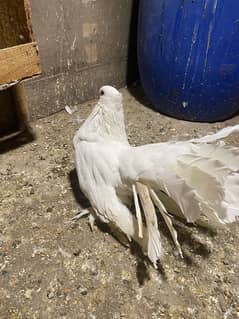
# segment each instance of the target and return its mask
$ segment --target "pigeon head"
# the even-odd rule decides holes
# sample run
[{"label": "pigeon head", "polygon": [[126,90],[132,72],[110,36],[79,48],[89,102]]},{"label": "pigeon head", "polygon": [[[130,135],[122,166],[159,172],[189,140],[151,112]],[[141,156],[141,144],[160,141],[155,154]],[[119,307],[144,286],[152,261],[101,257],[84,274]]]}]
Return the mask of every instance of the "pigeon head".
[{"label": "pigeon head", "polygon": [[128,143],[127,136],[125,128],[123,107],[122,102],[122,95],[118,90],[111,86],[104,86],[99,90],[100,96],[99,101],[95,106],[91,113],[79,129],[76,136],[76,140],[94,141],[105,140],[118,141]]},{"label": "pigeon head", "polygon": [[99,89],[100,96],[100,101],[104,103],[104,101],[110,101],[118,104],[122,102],[122,96],[121,94],[118,90],[111,86],[104,86]]}]

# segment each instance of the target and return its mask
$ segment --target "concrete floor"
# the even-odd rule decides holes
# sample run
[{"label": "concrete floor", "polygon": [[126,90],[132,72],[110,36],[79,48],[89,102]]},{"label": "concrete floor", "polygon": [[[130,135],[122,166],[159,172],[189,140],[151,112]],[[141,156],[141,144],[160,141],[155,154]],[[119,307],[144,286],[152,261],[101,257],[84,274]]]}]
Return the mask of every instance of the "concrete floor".
[{"label": "concrete floor", "polygon": [[[76,117],[85,118],[96,101],[79,105],[77,113],[70,115],[64,111],[33,123],[32,127],[36,135],[36,140],[4,153],[0,158],[0,192],[1,196],[0,209],[0,318],[61,318],[114,319],[123,318],[135,319],[141,318],[230,319],[239,318],[239,223],[232,224],[226,231],[220,231],[216,234],[199,228],[185,225],[180,222],[176,223],[185,258],[180,259],[164,226],[160,226],[163,231],[162,237],[164,252],[159,271],[155,270],[139,253],[137,249],[124,247],[109,233],[106,227],[97,228],[94,232],[90,231],[86,218],[70,225],[69,220],[78,213],[80,205],[85,205],[85,201],[80,194],[74,170],[71,141],[77,126]],[[140,144],[199,136],[216,130],[227,125],[238,123],[239,116],[223,123],[211,124],[189,123],[172,119],[154,112],[140,104],[127,90],[123,89],[128,130],[131,143]],[[238,145],[239,135],[230,138],[229,142]]]}]

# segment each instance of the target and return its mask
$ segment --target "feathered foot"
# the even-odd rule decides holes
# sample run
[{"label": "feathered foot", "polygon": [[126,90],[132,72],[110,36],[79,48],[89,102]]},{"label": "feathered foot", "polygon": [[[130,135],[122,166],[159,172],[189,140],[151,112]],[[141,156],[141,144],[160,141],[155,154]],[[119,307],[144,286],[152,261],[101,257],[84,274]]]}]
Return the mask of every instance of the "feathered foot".
[{"label": "feathered foot", "polygon": [[88,223],[92,232],[94,231],[95,225],[95,217],[90,213],[88,217]]},{"label": "feathered foot", "polygon": [[91,209],[84,209],[79,212],[81,213],[79,213],[72,218],[71,221],[76,221],[80,219],[85,216],[89,215],[91,213],[90,210]]},{"label": "feathered foot", "polygon": [[92,213],[92,209],[90,208],[85,209],[81,210],[79,214],[75,215],[71,220],[70,222],[74,222],[82,218],[83,217],[88,215],[88,223],[92,232],[94,231],[95,223],[95,218],[93,214]]}]

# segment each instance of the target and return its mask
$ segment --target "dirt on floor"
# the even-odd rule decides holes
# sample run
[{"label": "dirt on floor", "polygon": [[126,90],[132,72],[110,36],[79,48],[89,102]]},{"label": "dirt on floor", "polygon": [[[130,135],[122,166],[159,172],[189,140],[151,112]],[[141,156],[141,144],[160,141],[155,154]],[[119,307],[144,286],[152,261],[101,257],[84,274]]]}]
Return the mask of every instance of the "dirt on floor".
[{"label": "dirt on floor", "polygon": [[[239,223],[234,223],[225,230],[221,230],[216,233],[197,227],[186,225],[178,221],[176,225],[185,258],[180,258],[167,231],[161,224],[164,253],[159,270],[155,270],[139,253],[134,247],[128,248],[119,243],[110,233],[107,227],[96,228],[94,232],[90,230],[86,218],[71,224],[70,219],[79,212],[80,207],[86,204],[78,189],[72,153],[72,138],[78,126],[76,118],[84,119],[95,104],[95,100],[78,106],[77,111],[72,116],[64,111],[31,124],[36,137],[33,141],[11,149],[0,155],[0,318],[55,318],[117,319],[122,318],[136,319],[141,318],[230,319],[239,318]],[[137,145],[141,144],[200,136],[226,126],[238,123],[239,116],[222,123],[210,124],[189,123],[177,120],[161,115],[144,106],[144,101],[139,95],[136,99],[128,90],[123,89],[127,125],[130,142]],[[238,146],[239,135],[235,135],[227,141]]]}]

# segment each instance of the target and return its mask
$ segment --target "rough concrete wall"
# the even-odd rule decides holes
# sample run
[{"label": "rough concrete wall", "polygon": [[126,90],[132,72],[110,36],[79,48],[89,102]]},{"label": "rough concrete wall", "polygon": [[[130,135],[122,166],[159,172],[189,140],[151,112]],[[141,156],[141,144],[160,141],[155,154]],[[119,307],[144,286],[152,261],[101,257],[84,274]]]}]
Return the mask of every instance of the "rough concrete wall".
[{"label": "rough concrete wall", "polygon": [[132,16],[132,11],[135,1],[131,0],[55,0],[48,1],[44,0],[31,0],[33,24],[36,40],[38,41],[43,72],[40,77],[26,81],[25,86],[32,120],[33,119],[46,116],[62,109],[66,105],[74,105],[96,96],[100,85],[111,84],[121,88],[126,82],[128,64],[127,60]]}]

